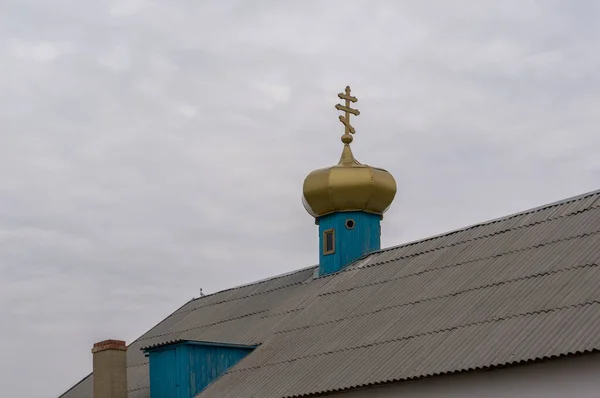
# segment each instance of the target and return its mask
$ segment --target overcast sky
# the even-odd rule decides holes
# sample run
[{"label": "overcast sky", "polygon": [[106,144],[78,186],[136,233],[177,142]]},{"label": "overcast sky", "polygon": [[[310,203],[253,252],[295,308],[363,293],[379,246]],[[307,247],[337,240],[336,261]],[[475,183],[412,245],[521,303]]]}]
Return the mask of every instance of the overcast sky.
[{"label": "overcast sky", "polygon": [[311,170],[338,162],[343,128],[337,118],[337,95],[348,83],[359,100],[353,151],[359,161],[388,169],[397,178],[398,194],[382,225],[382,246],[392,246],[600,188],[600,52],[599,1],[457,1],[365,1],[33,0],[0,0],[0,395],[13,398],[56,397],[91,371],[91,346],[106,337],[133,340],[204,289],[206,294],[317,263],[317,227],[301,205],[302,180]]}]

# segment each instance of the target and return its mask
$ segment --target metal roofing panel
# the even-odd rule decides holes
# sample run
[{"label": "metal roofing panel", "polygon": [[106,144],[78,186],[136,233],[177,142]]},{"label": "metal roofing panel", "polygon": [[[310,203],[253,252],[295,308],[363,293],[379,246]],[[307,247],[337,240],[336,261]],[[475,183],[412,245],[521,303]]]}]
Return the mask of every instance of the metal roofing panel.
[{"label": "metal roofing panel", "polygon": [[[180,338],[261,345],[198,396],[238,397],[251,395],[265,398],[303,395],[364,385],[498,365],[600,348],[600,268],[596,264],[600,256],[600,211],[598,193],[484,223],[421,241],[380,251],[335,274],[314,279],[314,267],[210,295],[189,302],[132,344],[128,350],[130,397],[145,398],[149,397],[147,361],[139,347]],[[91,376],[63,395],[67,398],[91,398]]]},{"label": "metal roofing panel", "polygon": [[512,227],[514,229],[520,228],[540,222],[548,217],[546,213],[542,219],[540,212],[533,211],[535,212],[529,212],[520,217],[515,217],[515,222]]},{"label": "metal roofing panel", "polygon": [[60,398],[93,398],[93,375],[88,375],[84,379],[60,396]]}]

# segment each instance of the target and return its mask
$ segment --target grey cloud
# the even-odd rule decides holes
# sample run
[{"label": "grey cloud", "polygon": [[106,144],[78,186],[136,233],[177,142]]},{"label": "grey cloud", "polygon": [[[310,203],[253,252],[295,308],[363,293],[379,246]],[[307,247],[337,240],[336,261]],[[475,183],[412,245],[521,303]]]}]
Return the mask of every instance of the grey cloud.
[{"label": "grey cloud", "polygon": [[396,201],[384,219],[382,243],[387,247],[598,188],[600,165],[597,154],[600,113],[597,43],[599,7],[594,2],[542,1],[366,1],[242,2],[153,1],[7,0],[0,15],[0,270],[0,352],[0,386],[12,397],[56,396],[91,370],[90,345],[106,337],[134,339],[200,291],[208,293],[314,264],[317,260],[316,229],[300,202],[303,177],[312,170],[338,161],[341,130],[334,107],[337,93],[348,83],[359,98],[354,151],[359,161],[384,167],[396,176],[399,188]]}]

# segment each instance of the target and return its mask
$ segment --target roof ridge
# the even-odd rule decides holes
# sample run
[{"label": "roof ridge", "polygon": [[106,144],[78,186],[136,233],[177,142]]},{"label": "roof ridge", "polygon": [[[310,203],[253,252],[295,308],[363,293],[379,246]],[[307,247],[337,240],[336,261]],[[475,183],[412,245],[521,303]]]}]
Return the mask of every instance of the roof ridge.
[{"label": "roof ridge", "polygon": [[[319,294],[321,296],[335,294],[361,288],[379,285],[391,282],[396,280],[408,278],[421,275],[427,273],[460,266],[488,259],[496,258],[520,252],[523,252],[544,246],[552,245],[558,243],[578,238],[595,235],[600,233],[600,230],[591,232],[570,236],[566,238],[558,239],[541,244],[513,250],[498,254],[494,254],[482,257],[478,257],[467,261],[459,262],[453,262],[450,264],[435,268],[431,268],[407,274],[405,274],[388,279],[370,283],[332,291]],[[413,255],[405,257],[401,256],[393,259],[380,262],[376,262],[363,266],[365,268],[382,265],[390,262],[409,257]],[[417,255],[428,253],[437,249],[433,249],[429,251],[416,254]],[[493,235],[486,235],[483,237],[488,237]]]},{"label": "roof ridge", "polygon": [[85,376],[80,380],[59,396],[58,398],[60,398],[64,396],[68,393],[73,390],[79,385],[89,378],[92,374],[92,372],[91,372]]},{"label": "roof ridge", "polygon": [[424,238],[414,240],[397,245],[388,247],[372,252],[360,259],[363,259],[371,255],[388,251],[411,245],[454,234],[470,229],[495,223],[519,216],[536,212],[542,210],[583,199],[600,194],[600,189],[570,197],[564,199],[528,209],[519,211],[514,213],[462,227],[452,230],[437,234]]},{"label": "roof ridge", "polygon": [[[206,294],[200,297],[193,298],[187,303],[202,299],[222,293],[247,287],[271,281],[277,279],[292,275],[314,268],[318,267],[318,265],[313,265],[279,274],[256,281],[251,282],[221,290],[208,294]],[[231,301],[229,300],[223,300],[226,301]]]},{"label": "roof ridge", "polygon": [[[535,212],[540,210],[586,198],[595,195],[600,194],[600,189],[577,195],[536,207],[524,210],[504,216],[470,225],[424,238],[418,239],[393,246],[388,247],[375,251],[369,253],[356,260],[355,263],[368,257],[375,254],[380,253],[423,242],[464,231],[473,228],[512,218],[517,216]],[[271,281],[280,278],[318,267],[318,264],[305,267],[290,271],[270,277],[247,283],[221,290],[196,298],[192,298],[189,302],[194,301],[218,294]],[[350,267],[345,267],[342,271],[346,270]]]}]

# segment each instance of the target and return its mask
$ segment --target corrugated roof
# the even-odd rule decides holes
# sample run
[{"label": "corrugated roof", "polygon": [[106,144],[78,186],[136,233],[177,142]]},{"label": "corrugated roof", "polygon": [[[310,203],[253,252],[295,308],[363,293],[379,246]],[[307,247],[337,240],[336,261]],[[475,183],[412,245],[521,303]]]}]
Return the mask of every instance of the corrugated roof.
[{"label": "corrugated roof", "polygon": [[[596,350],[600,349],[600,207],[600,192],[588,194],[433,237],[379,251],[359,260],[339,273],[319,278],[314,277],[314,267],[192,300],[131,344],[128,350],[130,397],[149,398],[147,359],[140,348],[177,340],[217,341],[260,346],[201,393],[198,397],[294,397],[459,371],[490,367]],[[91,375],[64,394],[64,398],[92,398]]]}]

